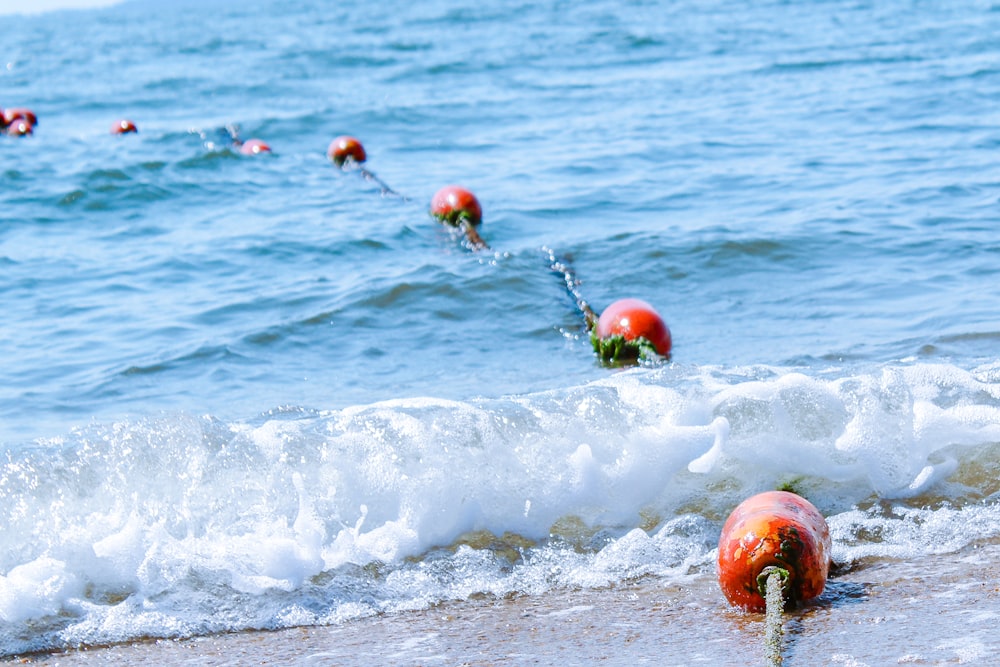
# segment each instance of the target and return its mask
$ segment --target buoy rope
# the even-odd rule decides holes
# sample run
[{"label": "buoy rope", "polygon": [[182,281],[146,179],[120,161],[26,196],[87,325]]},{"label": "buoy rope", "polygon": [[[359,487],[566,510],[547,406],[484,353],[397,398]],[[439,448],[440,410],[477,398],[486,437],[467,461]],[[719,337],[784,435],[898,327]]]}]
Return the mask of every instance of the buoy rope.
[{"label": "buoy rope", "polygon": [[[580,282],[565,258],[558,257],[552,249],[543,245],[551,270],[559,275],[581,314],[595,351],[604,364],[613,366],[632,365],[641,361],[665,358],[669,359],[671,346],[670,332],[660,317],[649,305],[636,299],[621,299],[612,304],[612,314],[605,328],[600,315],[594,311],[579,290]],[[489,250],[490,246],[480,236],[476,228],[482,222],[482,207],[474,194],[456,184],[440,188],[432,199],[430,213],[441,222],[464,233],[464,245],[472,251]],[[340,170],[356,169],[366,180],[379,184],[383,196],[390,195],[409,201],[390,187],[364,166],[367,155],[361,143],[353,137],[341,136],[332,141],[326,154]],[[636,317],[634,330],[630,321],[632,317]]]},{"label": "buoy rope", "polygon": [[221,136],[226,136],[234,147],[238,148],[244,143],[240,136],[240,128],[238,124],[233,123],[229,123],[217,133]]},{"label": "buoy rope", "polygon": [[777,567],[768,567],[763,571],[761,576],[766,575],[766,591],[765,600],[766,604],[765,621],[765,650],[767,665],[771,667],[779,667],[783,664],[782,651],[783,623],[783,614],[785,603],[784,591],[787,580],[787,571]]},{"label": "buoy rope", "polygon": [[462,218],[459,223],[459,228],[465,233],[468,244],[471,250],[476,251],[486,249],[490,249],[490,247],[477,232],[474,226],[469,220]]},{"label": "buoy rope", "polygon": [[[366,159],[363,147],[352,138],[361,153],[360,158],[353,154],[338,156],[333,159],[334,164],[342,171],[347,171],[353,168],[367,181],[376,184],[380,189],[381,197],[393,196],[407,203],[412,199],[396,191],[373,172],[365,167],[363,163]],[[475,229],[474,224],[462,217],[458,223],[453,224],[464,232],[470,249],[474,251],[489,249],[489,245],[485,242]]]},{"label": "buoy rope", "polygon": [[558,257],[552,249],[543,246],[542,250],[547,254],[551,270],[562,276],[566,289],[574,299],[577,307],[582,312],[588,333],[593,331],[598,321],[599,317],[584,298],[579,289],[580,282],[566,260]]},{"label": "buoy rope", "polygon": [[377,184],[380,188],[382,197],[391,196],[396,197],[404,201],[410,201],[410,198],[392,189],[388,184],[362,165],[358,163],[352,158],[348,158],[348,161],[357,165],[359,173],[367,181]]}]

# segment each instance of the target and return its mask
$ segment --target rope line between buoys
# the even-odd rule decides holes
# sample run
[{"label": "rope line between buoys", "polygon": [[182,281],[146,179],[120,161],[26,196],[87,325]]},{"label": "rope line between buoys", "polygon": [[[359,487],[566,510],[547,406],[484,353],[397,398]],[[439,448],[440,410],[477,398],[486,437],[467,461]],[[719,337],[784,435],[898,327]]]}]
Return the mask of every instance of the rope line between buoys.
[{"label": "rope line between buoys", "polygon": [[[482,220],[482,208],[475,196],[466,189],[452,185],[440,189],[431,200],[430,214],[441,222],[461,230],[465,235],[468,247],[474,251],[489,249],[489,245],[484,241],[475,228]],[[394,196],[408,203],[411,199],[395,190],[364,165],[367,160],[367,154],[361,142],[354,137],[343,135],[332,140],[327,150],[327,156],[336,167],[343,171],[354,169],[367,181],[374,183],[379,187],[383,197]]]},{"label": "rope line between buoys", "polygon": [[643,361],[653,362],[671,358],[672,338],[668,327],[652,306],[642,300],[631,298],[619,299],[611,304],[599,315],[592,308],[579,290],[580,281],[566,259],[558,257],[552,249],[543,247],[547,255],[550,269],[562,277],[565,287],[582,315],[592,346],[603,364],[614,366],[630,365]]},{"label": "rope line between buoys", "polygon": [[574,300],[577,307],[583,316],[587,332],[593,331],[597,324],[599,317],[583,296],[579,289],[580,282],[566,260],[558,257],[554,251],[550,248],[543,246],[542,250],[547,254],[550,267],[552,271],[562,276],[567,291]]},{"label": "rope line between buoys", "polygon": [[371,171],[359,164],[358,167],[359,172],[365,180],[372,182],[379,186],[381,197],[391,196],[396,197],[404,201],[409,201],[411,199],[396,191],[392,188],[384,181]]},{"label": "rope line between buoys", "polygon": [[[670,332],[663,320],[650,305],[637,299],[627,298],[614,301],[601,313],[595,312],[578,289],[580,282],[566,259],[558,257],[552,249],[542,248],[548,255],[550,269],[561,276],[565,286],[581,313],[593,347],[603,364],[618,366],[647,361],[669,360],[672,344]],[[440,189],[431,200],[429,214],[443,224],[462,233],[465,246],[474,252],[492,249],[477,231],[483,220],[482,206],[472,192],[458,185],[448,185]],[[383,197],[392,196],[407,202],[412,200],[395,190],[366,166],[367,154],[361,142],[353,136],[340,135],[328,145],[327,156],[340,171],[356,171],[367,181],[377,185]],[[209,150],[232,149],[249,156],[271,153],[271,147],[263,140],[254,138],[242,140],[238,124],[228,124],[216,130],[212,138],[207,131],[191,130],[201,136]],[[29,109],[0,109],[0,131],[21,136],[32,133],[37,118]],[[113,134],[132,134],[138,131],[134,121],[121,118],[110,127]]]}]

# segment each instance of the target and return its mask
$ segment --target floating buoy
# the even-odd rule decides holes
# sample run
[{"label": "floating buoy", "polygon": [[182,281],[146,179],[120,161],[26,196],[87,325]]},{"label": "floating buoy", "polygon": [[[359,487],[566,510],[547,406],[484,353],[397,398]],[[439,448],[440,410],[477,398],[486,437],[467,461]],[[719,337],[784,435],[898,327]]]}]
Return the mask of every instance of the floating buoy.
[{"label": "floating buoy", "polygon": [[766,611],[766,581],[772,572],[778,572],[782,578],[782,596],[787,606],[814,598],[823,592],[830,564],[831,539],[826,521],[813,505],[797,494],[784,491],[771,491],[758,494],[744,501],[733,510],[723,527],[718,546],[718,578],[723,594],[732,605],[754,612]]},{"label": "floating buoy", "polygon": [[257,139],[250,139],[240,145],[240,152],[245,155],[256,155],[262,153],[268,153],[272,151],[268,144],[261,140]]},{"label": "floating buoy", "polygon": [[11,136],[25,136],[33,134],[33,126],[27,119],[17,118],[7,125],[5,132]]},{"label": "floating buoy", "polygon": [[670,330],[652,306],[640,299],[626,298],[614,302],[600,314],[591,336],[595,351],[606,361],[626,361],[638,359],[651,350],[661,357],[669,358],[672,347],[672,340]]},{"label": "floating buoy", "polygon": [[443,222],[457,227],[463,220],[473,226],[481,224],[482,218],[482,208],[476,197],[468,190],[456,185],[449,185],[439,189],[432,199],[430,211],[432,215]]},{"label": "floating buoy", "polygon": [[344,135],[336,138],[330,143],[327,152],[327,157],[338,166],[342,168],[349,164],[356,165],[358,171],[365,180],[376,183],[380,186],[383,196],[391,195],[406,200],[407,198],[394,190],[371,171],[367,170],[363,165],[367,158],[366,152],[359,140],[353,137]]},{"label": "floating buoy", "polygon": [[482,220],[482,208],[476,197],[469,191],[459,186],[450,185],[442,188],[436,193],[432,199],[430,211],[433,216],[443,223],[460,228],[465,233],[468,244],[473,250],[489,249],[488,245],[481,237],[475,228]]},{"label": "floating buoy", "polygon": [[366,153],[361,143],[356,138],[349,136],[339,136],[332,141],[328,148],[327,155],[337,166],[343,166],[348,160],[352,160],[357,163],[360,164],[366,161]]},{"label": "floating buoy", "polygon": [[111,128],[111,134],[120,134],[137,133],[137,128],[133,121],[125,119],[122,119],[113,124]]},{"label": "floating buoy", "polygon": [[37,116],[30,109],[24,108],[8,108],[3,111],[3,125],[11,125],[14,121],[19,119],[25,121],[32,127],[38,125]]}]

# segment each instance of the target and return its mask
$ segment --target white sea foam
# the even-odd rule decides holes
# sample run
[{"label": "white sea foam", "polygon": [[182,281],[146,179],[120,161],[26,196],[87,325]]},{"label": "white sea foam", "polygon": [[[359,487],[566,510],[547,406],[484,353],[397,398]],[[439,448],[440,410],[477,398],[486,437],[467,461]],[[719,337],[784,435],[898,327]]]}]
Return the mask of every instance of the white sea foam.
[{"label": "white sea foam", "polygon": [[509,398],[461,402],[430,399],[397,400],[329,412],[286,412],[240,424],[180,415],[89,427],[30,449],[10,453],[0,469],[0,495],[8,526],[0,535],[0,653],[70,644],[115,641],[142,635],[184,635],[221,630],[329,622],[482,593],[541,592],[553,586],[602,586],[648,574],[679,580],[710,574],[720,522],[739,500],[757,491],[787,484],[808,496],[829,516],[838,561],[950,551],[1000,536],[1000,504],[979,498],[998,492],[994,471],[1000,439],[1000,391],[990,368],[972,374],[954,367],[916,364],[878,368],[866,373],[808,375],[775,368],[717,369],[679,366],[624,372],[589,385]]}]

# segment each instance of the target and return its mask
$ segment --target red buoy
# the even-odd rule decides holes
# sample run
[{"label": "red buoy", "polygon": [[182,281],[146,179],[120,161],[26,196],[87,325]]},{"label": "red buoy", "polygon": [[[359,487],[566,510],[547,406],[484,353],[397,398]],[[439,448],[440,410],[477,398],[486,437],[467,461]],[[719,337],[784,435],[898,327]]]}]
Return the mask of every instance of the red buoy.
[{"label": "red buoy", "polygon": [[3,125],[11,125],[14,121],[19,119],[27,122],[30,126],[35,127],[38,123],[37,116],[30,109],[24,108],[8,108],[3,111]]},{"label": "red buoy", "polygon": [[339,136],[332,141],[328,148],[327,155],[337,166],[343,166],[349,159],[359,164],[366,161],[366,153],[361,143],[356,138],[349,136]]},{"label": "red buoy", "polygon": [[826,520],[811,503],[796,494],[784,491],[770,491],[753,496],[736,507],[726,521],[719,540],[718,556],[719,584],[729,604],[754,612],[765,611],[766,568],[778,568],[784,576],[784,598],[787,605],[809,600],[821,594],[825,586],[830,563],[831,540]]},{"label": "red buoy", "polygon": [[672,339],[669,329],[655,309],[644,301],[632,298],[626,298],[614,302],[601,313],[595,329],[595,339],[604,340],[616,336],[621,336],[628,342],[644,339],[649,342],[660,356],[669,357],[672,349]]},{"label": "red buoy", "polygon": [[480,224],[482,220],[482,208],[476,197],[469,191],[457,185],[449,185],[439,189],[432,199],[430,213],[441,221],[451,225],[458,225],[463,220],[474,226]]},{"label": "red buoy", "polygon": [[11,136],[24,136],[33,134],[33,125],[28,120],[21,118],[16,118],[11,123],[6,126],[6,133]]},{"label": "red buoy", "polygon": [[250,139],[240,145],[240,152],[245,155],[256,155],[262,153],[268,153],[272,151],[268,144],[261,140],[257,139]]},{"label": "red buoy", "polygon": [[113,124],[111,128],[111,134],[120,134],[137,133],[137,128],[133,121],[125,119],[122,119]]}]

